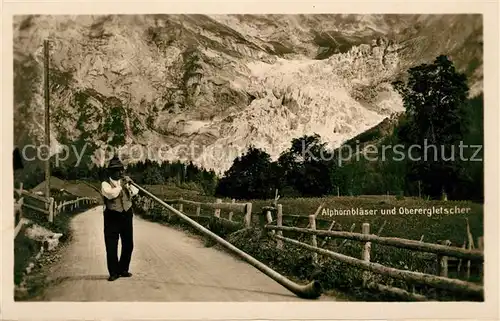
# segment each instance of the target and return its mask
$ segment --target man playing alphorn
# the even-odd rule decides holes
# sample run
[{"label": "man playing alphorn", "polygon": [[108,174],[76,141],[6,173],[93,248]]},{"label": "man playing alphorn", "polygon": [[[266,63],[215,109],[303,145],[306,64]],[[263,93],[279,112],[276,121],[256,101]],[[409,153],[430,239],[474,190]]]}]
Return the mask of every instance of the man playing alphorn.
[{"label": "man playing alphorn", "polygon": [[[119,158],[115,157],[109,161],[108,169],[108,178],[101,183],[101,192],[103,196],[105,205],[104,214],[104,233],[107,262],[107,266],[109,273],[108,281],[113,281],[121,277],[130,277],[133,275],[129,271],[129,267],[133,249],[133,222],[132,197],[138,194],[138,190],[134,185],[130,184],[131,180],[128,176],[124,176],[124,167]],[[119,260],[118,258],[118,241],[121,237],[122,248]]]}]

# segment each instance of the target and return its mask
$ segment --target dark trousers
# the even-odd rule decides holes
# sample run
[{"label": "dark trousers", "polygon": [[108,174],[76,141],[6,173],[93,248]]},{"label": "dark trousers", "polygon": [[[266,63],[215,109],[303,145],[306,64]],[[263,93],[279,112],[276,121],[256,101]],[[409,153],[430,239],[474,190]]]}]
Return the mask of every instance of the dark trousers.
[{"label": "dark trousers", "polygon": [[[108,209],[104,209],[104,233],[107,261],[107,267],[110,275],[116,275],[128,272],[134,244],[133,243],[133,226],[132,221],[133,217],[132,208],[124,212],[118,212]],[[118,242],[120,238],[122,247],[120,257],[118,260]]]}]

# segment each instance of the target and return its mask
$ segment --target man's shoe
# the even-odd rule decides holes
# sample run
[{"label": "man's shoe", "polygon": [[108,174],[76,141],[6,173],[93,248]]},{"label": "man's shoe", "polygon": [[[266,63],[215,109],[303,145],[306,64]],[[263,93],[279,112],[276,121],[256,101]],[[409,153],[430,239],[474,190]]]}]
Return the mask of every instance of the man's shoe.
[{"label": "man's shoe", "polygon": [[122,277],[131,277],[132,275],[132,273],[128,272],[123,272],[119,275]]},{"label": "man's shoe", "polygon": [[113,281],[119,278],[119,275],[111,275],[110,277],[109,275],[108,281]]}]

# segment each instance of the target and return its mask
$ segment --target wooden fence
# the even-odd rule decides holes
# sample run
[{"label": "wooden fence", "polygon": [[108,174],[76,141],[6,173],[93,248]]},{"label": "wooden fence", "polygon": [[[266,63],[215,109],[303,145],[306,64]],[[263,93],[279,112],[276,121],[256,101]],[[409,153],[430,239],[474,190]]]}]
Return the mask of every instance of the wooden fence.
[{"label": "wooden fence", "polygon": [[61,212],[72,211],[86,205],[95,204],[99,203],[95,198],[81,197],[73,200],[63,201],[57,201],[52,197],[47,198],[43,196],[35,194],[23,189],[23,185],[21,184],[19,189],[13,189],[17,195],[18,199],[14,198],[15,232],[14,237],[16,237],[20,230],[24,222],[23,217],[23,208],[27,208],[46,215],[48,221],[53,222],[55,217],[57,217]]},{"label": "wooden fence", "polygon": [[[315,214],[307,216],[283,214],[282,205],[277,203],[278,197],[273,205],[264,207],[257,214],[259,227],[268,232],[271,237],[275,239],[277,248],[282,250],[285,242],[313,252],[313,263],[317,264],[319,260],[318,256],[328,257],[363,270],[363,285],[368,288],[403,296],[412,300],[425,301],[429,299],[423,295],[410,291],[377,283],[371,280],[373,273],[405,281],[411,284],[422,284],[439,289],[472,294],[484,297],[483,285],[476,283],[448,277],[448,263],[454,260],[459,261],[458,270],[462,265],[462,261],[466,262],[467,279],[470,275],[471,262],[477,263],[480,269],[482,283],[482,268],[484,259],[483,246],[483,237],[477,238],[478,249],[460,247],[450,246],[450,244],[436,244],[423,242],[423,237],[420,241],[393,237],[383,237],[370,233],[370,223],[363,223],[361,233],[354,232],[354,223],[349,232],[332,230],[336,221],[316,218],[324,204],[319,207]],[[371,247],[372,243],[415,251],[430,253],[436,255],[436,262],[439,268],[437,275],[399,269],[371,262]],[[236,203],[234,199],[229,203],[224,203],[219,199],[212,203],[208,202],[197,202],[178,198],[164,201],[172,205],[176,204],[180,211],[191,217],[201,216],[201,208],[213,211],[211,216],[227,221],[234,222],[234,214],[238,212],[244,214],[242,228],[250,228],[252,224],[252,203]],[[322,248],[329,241],[329,239],[344,239],[342,245],[349,240],[363,243],[360,259]],[[299,219],[307,218],[309,222],[306,228],[302,228],[282,225],[284,217]],[[310,238],[308,243],[282,236],[284,232],[297,232]],[[143,196],[141,201],[146,209],[153,206],[154,201]],[[195,206],[195,214],[184,213],[184,205]],[[316,228],[318,221],[329,225],[329,229],[321,230]],[[229,210],[230,212],[227,217],[221,217],[221,210]],[[323,237],[322,243],[318,245],[318,237]],[[468,228],[469,240],[472,244],[472,237]],[[379,235],[383,229],[383,225],[378,232]],[[272,219],[274,214],[277,219]]]},{"label": "wooden fence", "polygon": [[[283,226],[283,217],[301,217],[296,215],[283,215],[281,203],[275,207],[267,207],[263,209],[261,224],[263,228],[270,231],[269,235],[276,239],[278,248],[283,248],[283,241],[314,252],[313,263],[317,263],[318,259],[317,254],[322,255],[364,270],[363,281],[364,286],[421,301],[429,300],[426,296],[398,288],[390,287],[370,281],[370,273],[382,275],[416,284],[424,284],[435,288],[464,293],[470,293],[484,298],[484,289],[482,284],[456,279],[448,277],[448,263],[454,260],[459,261],[457,269],[460,270],[463,260],[467,262],[467,278],[470,278],[471,262],[477,263],[480,268],[481,282],[484,258],[483,243],[483,237],[478,238],[478,249],[465,249],[465,244],[461,247],[450,246],[449,242],[442,242],[445,244],[434,244],[421,241],[392,237],[382,237],[370,233],[370,223],[363,223],[361,233],[349,232],[331,230],[336,221],[331,221],[329,230],[320,230],[316,228],[317,215],[322,206],[320,206],[314,215],[309,215],[309,225],[305,228]],[[416,251],[436,254],[436,260],[439,268],[437,275],[399,269],[382,265],[370,261],[372,243]],[[329,238],[338,238],[361,242],[363,246],[360,254],[361,258],[352,257],[319,247],[317,239],[318,236],[326,237],[320,246],[324,246]],[[310,236],[310,244],[282,236],[284,231],[302,233]],[[469,228],[467,228],[470,244],[473,243]],[[272,213],[276,213],[276,221],[272,217]]]},{"label": "wooden fence", "polygon": [[[167,204],[178,207],[178,210],[190,217],[210,217],[212,216],[228,223],[240,224],[245,227],[250,227],[252,218],[252,203],[236,203],[234,198],[231,203],[224,203],[218,198],[215,203],[203,202],[197,202],[180,198],[178,199],[172,199],[162,200]],[[155,201],[147,197],[139,196],[139,202],[146,211],[154,207]],[[185,213],[184,208],[185,205],[190,206],[195,208],[195,214]],[[201,209],[207,209],[212,211],[213,215],[209,216],[201,214]],[[243,219],[241,222],[235,219],[236,214],[243,214]],[[226,217],[221,217],[221,210],[225,210],[230,211]]]}]

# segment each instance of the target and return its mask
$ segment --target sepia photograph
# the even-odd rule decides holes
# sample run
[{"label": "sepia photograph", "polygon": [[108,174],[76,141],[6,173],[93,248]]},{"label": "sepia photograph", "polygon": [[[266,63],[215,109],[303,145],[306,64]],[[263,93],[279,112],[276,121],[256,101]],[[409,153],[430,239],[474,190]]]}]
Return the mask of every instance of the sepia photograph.
[{"label": "sepia photograph", "polygon": [[485,146],[484,16],[477,13],[429,14],[425,13],[195,14],[182,13],[86,14],[18,14],[12,16],[13,187],[14,199],[12,264],[13,302],[331,302],[485,302],[485,247],[497,247],[485,232],[485,157],[491,144]]}]

